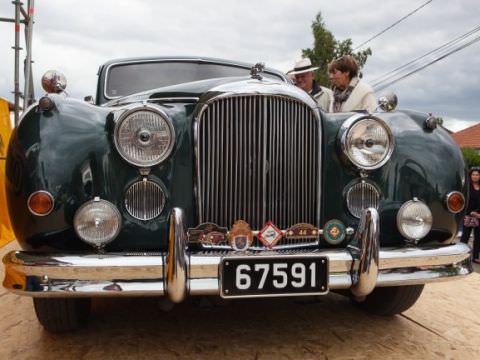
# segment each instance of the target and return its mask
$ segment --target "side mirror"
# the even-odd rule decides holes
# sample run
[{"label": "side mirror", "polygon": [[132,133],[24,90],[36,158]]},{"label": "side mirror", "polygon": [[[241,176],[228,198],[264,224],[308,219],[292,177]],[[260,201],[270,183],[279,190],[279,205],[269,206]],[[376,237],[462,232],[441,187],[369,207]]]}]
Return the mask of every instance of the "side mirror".
[{"label": "side mirror", "polygon": [[378,107],[384,111],[389,112],[394,111],[398,104],[398,99],[395,93],[394,93],[390,91],[382,94],[381,95],[378,100]]}]

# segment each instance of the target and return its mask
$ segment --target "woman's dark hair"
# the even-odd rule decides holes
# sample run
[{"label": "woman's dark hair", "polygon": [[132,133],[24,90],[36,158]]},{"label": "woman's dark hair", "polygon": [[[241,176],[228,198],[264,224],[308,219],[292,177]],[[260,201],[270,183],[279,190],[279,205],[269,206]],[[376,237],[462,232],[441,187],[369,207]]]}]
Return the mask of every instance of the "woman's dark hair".
[{"label": "woman's dark hair", "polygon": [[469,181],[471,180],[471,176],[473,172],[478,172],[480,175],[480,166],[474,166],[470,168],[468,173],[468,177]]},{"label": "woman's dark hair", "polygon": [[349,72],[350,79],[358,75],[358,64],[354,57],[350,55],[345,55],[333,60],[329,63],[328,68],[328,72],[331,73],[337,70],[341,72]]}]

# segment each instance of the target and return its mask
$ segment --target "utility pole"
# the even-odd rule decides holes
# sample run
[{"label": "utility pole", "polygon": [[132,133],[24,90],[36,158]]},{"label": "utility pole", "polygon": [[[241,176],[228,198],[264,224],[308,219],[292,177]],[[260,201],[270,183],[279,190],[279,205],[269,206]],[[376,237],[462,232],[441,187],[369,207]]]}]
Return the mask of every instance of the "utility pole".
[{"label": "utility pole", "polygon": [[[28,0],[27,5],[27,12],[23,7],[24,3],[19,0],[15,0],[11,2],[15,7],[15,14],[13,19],[0,17],[0,22],[14,23],[15,35],[15,42],[12,48],[15,52],[14,79],[14,92],[13,90],[15,107],[14,112],[15,126],[18,125],[19,120],[20,102],[20,98],[23,98],[23,107],[25,108],[34,102],[34,95],[31,66],[32,62],[32,38],[34,7],[34,0]],[[23,50],[20,46],[20,32],[21,24],[24,24],[25,28],[25,33],[26,55],[24,66],[25,85],[23,95],[20,89],[20,51]]]}]

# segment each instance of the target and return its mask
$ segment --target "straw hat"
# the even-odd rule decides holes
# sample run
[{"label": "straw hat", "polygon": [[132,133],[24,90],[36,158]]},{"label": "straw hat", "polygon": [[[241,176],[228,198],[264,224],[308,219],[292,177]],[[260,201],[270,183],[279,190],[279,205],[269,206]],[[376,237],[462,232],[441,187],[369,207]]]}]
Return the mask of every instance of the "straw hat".
[{"label": "straw hat", "polygon": [[290,74],[294,75],[308,72],[313,71],[318,69],[320,67],[313,67],[309,58],[302,58],[295,62],[295,64],[293,70],[288,72],[288,74]]}]

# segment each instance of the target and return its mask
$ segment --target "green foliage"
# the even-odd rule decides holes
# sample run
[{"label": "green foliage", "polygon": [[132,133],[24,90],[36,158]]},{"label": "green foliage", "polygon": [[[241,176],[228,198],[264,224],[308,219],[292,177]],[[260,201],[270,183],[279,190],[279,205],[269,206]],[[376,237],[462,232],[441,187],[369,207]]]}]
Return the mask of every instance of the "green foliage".
[{"label": "green foliage", "polygon": [[370,48],[354,53],[352,47],[352,39],[347,39],[342,41],[336,40],[332,33],[327,29],[322,18],[321,11],[316,16],[316,17],[311,26],[314,39],[314,44],[313,48],[302,49],[302,55],[305,57],[309,57],[313,65],[319,67],[316,73],[316,80],[322,85],[329,86],[328,73],[327,71],[328,65],[333,59],[346,55],[353,55],[357,60],[360,70],[364,66],[368,58],[372,53]]},{"label": "green foliage", "polygon": [[461,149],[464,159],[466,166],[469,168],[473,166],[480,166],[480,155],[475,149],[468,147],[463,147],[465,148],[461,148]]}]

